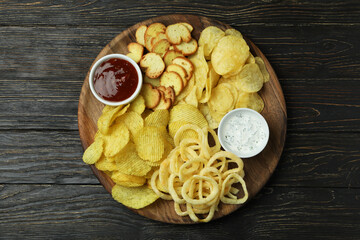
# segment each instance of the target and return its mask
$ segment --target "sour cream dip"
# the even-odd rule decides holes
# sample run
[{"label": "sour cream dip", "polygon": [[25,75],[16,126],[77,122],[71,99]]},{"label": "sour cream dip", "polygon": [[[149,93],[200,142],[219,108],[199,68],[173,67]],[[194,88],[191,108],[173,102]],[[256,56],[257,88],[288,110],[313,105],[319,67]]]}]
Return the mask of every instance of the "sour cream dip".
[{"label": "sour cream dip", "polygon": [[224,149],[233,153],[242,158],[247,158],[252,157],[260,153],[264,149],[267,144],[269,137],[269,128],[267,123],[263,116],[257,112],[251,109],[247,108],[240,108],[231,111],[224,116],[221,121],[219,126],[218,131],[219,140]]}]

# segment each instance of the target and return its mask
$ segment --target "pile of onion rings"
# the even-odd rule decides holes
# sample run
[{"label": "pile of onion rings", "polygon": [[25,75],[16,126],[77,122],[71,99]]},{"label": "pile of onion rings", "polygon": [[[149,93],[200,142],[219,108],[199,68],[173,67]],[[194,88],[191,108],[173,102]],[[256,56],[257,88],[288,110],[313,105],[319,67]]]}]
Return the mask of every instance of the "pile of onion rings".
[{"label": "pile of onion rings", "polygon": [[[161,164],[159,169],[153,173],[151,180],[151,186],[154,192],[161,198],[167,200],[173,200],[176,213],[180,216],[189,216],[195,222],[207,222],[212,219],[220,201],[226,204],[243,204],[248,198],[248,194],[245,181],[243,179],[245,174],[243,169],[244,165],[241,159],[232,153],[220,150],[221,146],[215,131],[208,127],[202,129],[195,125],[191,124],[186,124],[177,131],[174,138],[175,147],[168,156]],[[244,195],[239,199],[237,195],[240,190],[231,185],[240,182]],[[208,140],[209,133],[213,137],[215,145],[210,147]],[[202,214],[205,218],[199,218],[197,214]]]}]

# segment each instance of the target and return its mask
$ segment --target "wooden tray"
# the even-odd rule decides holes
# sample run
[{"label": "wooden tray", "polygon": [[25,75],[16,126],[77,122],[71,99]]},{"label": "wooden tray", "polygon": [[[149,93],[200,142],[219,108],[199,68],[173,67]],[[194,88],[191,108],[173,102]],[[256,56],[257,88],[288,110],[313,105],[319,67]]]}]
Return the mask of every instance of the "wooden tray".
[{"label": "wooden tray", "polygon": [[[265,103],[265,107],[261,114],[265,117],[269,125],[270,131],[270,137],[267,147],[258,155],[252,158],[244,159],[245,171],[245,180],[249,194],[249,200],[256,195],[269,179],[277,165],[283,149],[285,140],[287,124],[287,115],[285,102],[281,87],[275,73],[270,64],[260,50],[250,40],[246,39],[254,56],[258,56],[263,59],[270,75],[270,81],[264,85],[263,89],[259,92]],[[131,42],[135,41],[135,31],[141,25],[148,25],[155,22],[160,22],[167,25],[179,22],[189,22],[194,28],[192,34],[194,38],[198,39],[202,30],[208,26],[216,26],[224,30],[232,27],[218,21],[205,17],[190,15],[167,15],[146,20],[131,27],[124,31],[107,44],[94,61],[93,64],[103,56],[114,53],[127,53],[127,44]],[[89,71],[83,83],[78,106],[78,124],[81,142],[84,150],[93,142],[93,138],[97,130],[97,120],[100,115],[104,105],[95,99],[90,91],[88,81]],[[176,214],[173,206],[173,202],[159,199],[151,205],[145,208],[138,210],[133,209],[134,212],[151,219],[169,223],[186,224],[193,223],[189,217],[181,217]],[[108,176],[91,165],[91,169],[107,191],[111,194],[111,189],[114,184]],[[215,214],[214,219],[227,215],[243,205],[234,205],[220,204],[219,209]]]}]

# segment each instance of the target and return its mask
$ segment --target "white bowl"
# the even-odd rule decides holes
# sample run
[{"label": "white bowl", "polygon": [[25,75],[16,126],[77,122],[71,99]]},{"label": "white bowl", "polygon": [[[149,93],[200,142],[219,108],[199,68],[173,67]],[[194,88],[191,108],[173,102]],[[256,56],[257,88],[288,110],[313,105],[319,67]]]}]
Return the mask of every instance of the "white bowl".
[{"label": "white bowl", "polygon": [[[138,95],[139,94],[142,87],[143,80],[142,75],[140,68],[137,63],[127,56],[122,54],[110,54],[103,57],[96,62],[93,66],[90,71],[89,78],[89,83],[92,94],[96,97],[96,99],[103,103],[107,105],[113,106],[117,106],[126,104],[134,100]],[[122,101],[116,101],[118,102],[110,101],[106,100],[97,94],[94,88],[94,82],[93,80],[95,71],[100,64],[107,60],[112,58],[116,58],[125,60],[129,62],[135,67],[138,77],[138,84],[136,89],[134,93],[128,98]]]},{"label": "white bowl", "polygon": [[260,153],[264,149],[267,144],[269,137],[269,128],[267,123],[263,116],[257,112],[251,109],[247,108],[239,108],[231,111],[224,116],[221,121],[218,128],[218,132],[219,140],[222,146],[225,150],[233,153],[241,158],[249,158],[254,156]]}]

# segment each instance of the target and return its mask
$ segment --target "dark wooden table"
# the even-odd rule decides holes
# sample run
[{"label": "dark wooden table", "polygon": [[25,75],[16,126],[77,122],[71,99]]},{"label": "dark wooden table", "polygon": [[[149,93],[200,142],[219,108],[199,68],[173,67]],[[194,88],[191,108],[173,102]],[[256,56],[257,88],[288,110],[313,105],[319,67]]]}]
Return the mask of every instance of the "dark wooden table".
[{"label": "dark wooden table", "polygon": [[[358,0],[338,1],[239,1],[219,0],[214,3],[204,0],[174,1],[1,1],[0,8],[0,239],[7,239],[255,239],[360,239],[360,4]],[[77,117],[77,105],[82,84],[90,65],[101,49],[120,32],[140,21],[153,17],[173,13],[193,14],[210,17],[230,25],[239,30],[256,44],[268,58],[279,78],[287,102],[288,120],[288,130],[285,148],[275,173],[260,193],[245,206],[230,215],[206,224],[186,225],[171,225],[153,221],[137,215],[112,199],[81,159],[83,151],[78,134]]]}]

